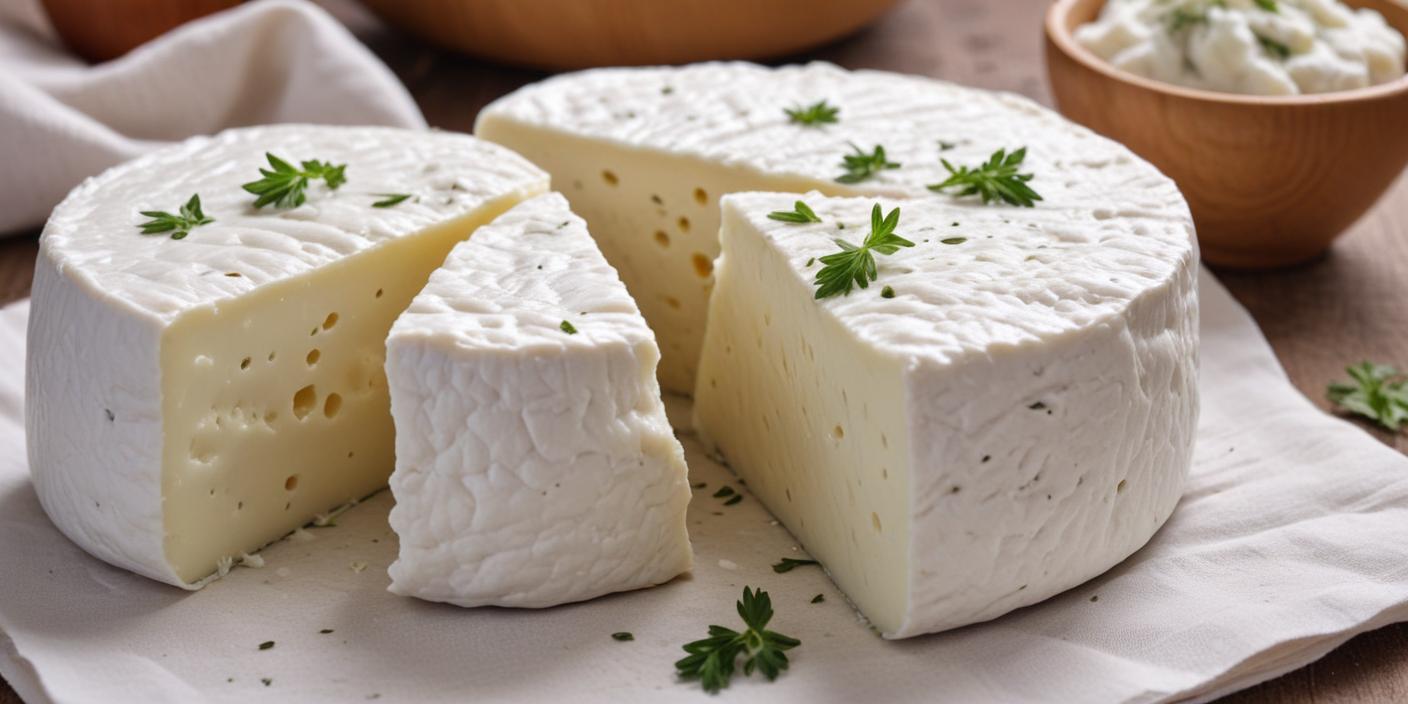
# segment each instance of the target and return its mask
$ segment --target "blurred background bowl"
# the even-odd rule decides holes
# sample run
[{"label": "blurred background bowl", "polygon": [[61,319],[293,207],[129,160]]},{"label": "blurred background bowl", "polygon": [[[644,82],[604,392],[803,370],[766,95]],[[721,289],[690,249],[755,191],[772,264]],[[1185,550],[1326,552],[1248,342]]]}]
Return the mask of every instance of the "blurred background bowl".
[{"label": "blurred background bowl", "polygon": [[74,53],[91,62],[102,62],[121,56],[137,46],[191,20],[240,4],[241,0],[41,0],[44,8],[58,35]]},{"label": "blurred background bowl", "polygon": [[[1119,71],[1073,41],[1072,29],[1096,18],[1105,0],[1057,0],[1049,9],[1045,24],[1047,69],[1058,109],[1069,118],[1128,146],[1176,181],[1191,206],[1204,259],[1214,264],[1243,268],[1266,268],[1296,264],[1316,257],[1377,201],[1408,164],[1408,77],[1370,88],[1324,94],[1284,97],[1256,97],[1180,88]],[[1348,5],[1376,9],[1398,31],[1408,36],[1408,5],[1392,0],[1345,0]]]},{"label": "blurred background bowl", "polygon": [[861,28],[894,5],[898,0],[361,0],[388,23],[439,46],[498,62],[555,70],[612,65],[672,64],[715,59],[758,59],[787,55],[843,37]]}]

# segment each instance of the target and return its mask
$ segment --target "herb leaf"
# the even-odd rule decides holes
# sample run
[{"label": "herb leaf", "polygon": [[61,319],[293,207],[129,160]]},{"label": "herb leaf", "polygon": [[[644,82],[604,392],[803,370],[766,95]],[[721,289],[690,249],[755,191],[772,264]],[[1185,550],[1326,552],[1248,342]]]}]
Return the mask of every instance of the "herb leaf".
[{"label": "herb leaf", "polygon": [[1031,173],[1023,174],[1018,171],[1026,155],[1026,148],[1022,147],[1008,154],[1005,149],[999,149],[991,155],[988,161],[975,168],[965,166],[955,167],[945,159],[940,160],[951,175],[944,182],[928,186],[930,190],[938,192],[951,187],[959,188],[958,196],[979,195],[985,204],[998,199],[1014,206],[1031,207],[1043,198],[1026,184],[1034,177]]},{"label": "herb leaf", "polygon": [[140,211],[141,215],[152,219],[139,225],[143,234],[155,234],[171,232],[171,239],[183,239],[196,227],[214,222],[213,218],[206,216],[202,210],[198,194],[193,194],[189,200],[179,208],[178,215],[163,211]]},{"label": "herb leaf", "polygon": [[1279,9],[1276,0],[1254,0],[1255,5],[1268,12],[1277,13]]},{"label": "herb leaf", "polygon": [[810,559],[781,558],[779,562],[775,563],[772,567],[773,571],[778,574],[789,572],[798,566],[819,565],[818,561]]},{"label": "herb leaf", "polygon": [[871,177],[880,171],[899,168],[901,164],[888,161],[883,146],[877,144],[872,153],[866,153],[856,145],[850,144],[855,153],[843,156],[841,167],[847,172],[836,178],[837,182],[849,184],[857,183]]},{"label": "herb leaf", "polygon": [[1330,384],[1327,389],[1327,398],[1345,411],[1370,418],[1388,430],[1396,432],[1408,421],[1408,376],[1394,367],[1365,361],[1345,369],[1352,379],[1350,383],[1338,382]]},{"label": "herb leaf", "polygon": [[830,105],[823,100],[804,107],[799,105],[795,107],[783,109],[791,122],[797,124],[810,127],[828,123],[838,123],[839,108]]},{"label": "herb leaf", "polygon": [[243,189],[257,196],[253,207],[258,208],[271,204],[281,208],[296,207],[306,202],[305,190],[311,179],[322,179],[328,188],[334,190],[346,181],[345,172],[346,164],[335,165],[318,160],[302,161],[299,169],[271,153],[265,154],[271,168],[260,168],[263,178],[242,185]]},{"label": "herb leaf", "polygon": [[562,320],[559,327],[564,333],[571,334],[577,334],[578,331],[572,323],[566,320]]},{"label": "herb leaf", "polygon": [[623,631],[611,634],[612,639],[621,642],[633,641],[635,636],[630,632]]},{"label": "herb leaf", "polygon": [[372,194],[382,198],[372,204],[372,207],[379,208],[389,208],[399,204],[410,198],[412,194],[394,194],[386,193],[384,194]]},{"label": "herb leaf", "polygon": [[1289,46],[1273,39],[1257,34],[1256,39],[1263,49],[1269,54],[1281,60],[1286,60],[1291,56],[1292,52]]},{"label": "herb leaf", "polygon": [[815,604],[824,602],[825,599],[824,594],[819,593],[813,597],[810,601],[810,603]]},{"label": "herb leaf", "polygon": [[744,656],[743,672],[746,676],[758,671],[771,681],[790,666],[785,652],[800,644],[800,640],[765,629],[774,614],[768,593],[745,586],[742,599],[736,603],[737,610],[747,629],[741,632],[717,625],[709,626],[707,638],[688,643],[682,647],[688,655],[675,663],[678,676],[685,680],[698,679],[705,691],[713,694],[728,686],[735,669],[738,656]]},{"label": "herb leaf", "polygon": [[871,218],[871,231],[859,248],[839,238],[834,241],[843,251],[820,257],[823,267],[817,272],[815,283],[818,287],[814,298],[820,299],[840,294],[849,294],[854,283],[863,289],[868,287],[869,282],[876,280],[878,273],[872,251],[887,255],[897,252],[900,247],[913,247],[915,243],[894,234],[900,215],[900,209],[896,208],[882,218],[882,208],[878,203],[873,206]]},{"label": "herb leaf", "polygon": [[821,220],[807,204],[800,200],[795,202],[793,211],[775,211],[771,212],[766,216],[770,219],[792,223],[810,223],[821,222]]}]

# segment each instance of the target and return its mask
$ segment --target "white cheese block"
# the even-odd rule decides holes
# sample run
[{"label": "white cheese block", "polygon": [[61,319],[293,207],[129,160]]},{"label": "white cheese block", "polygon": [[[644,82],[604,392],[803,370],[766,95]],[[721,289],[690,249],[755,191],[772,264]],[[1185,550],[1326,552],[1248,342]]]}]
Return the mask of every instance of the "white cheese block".
[{"label": "white cheese block", "polygon": [[[889,256],[877,255],[878,281],[847,295],[813,300],[820,257],[840,250],[834,240],[863,241],[875,199],[802,196],[824,222],[801,225],[767,219],[768,212],[792,209],[795,195],[750,193],[724,197],[722,239],[695,403],[696,427],[706,445],[723,456],[884,636],[897,639],[985,620],[1054,595],[1106,570],[1141,547],[1173,512],[1189,469],[1198,412],[1196,250],[1191,219],[1176,192],[1141,164],[1109,161],[1107,207],[1097,210],[1061,196],[1033,209],[962,206],[940,199],[878,201],[901,212],[897,233],[917,244]],[[1039,168],[1038,189],[1064,177]]]},{"label": "white cheese block", "polygon": [[[234,130],[192,140],[121,165],[83,183],[55,210],[44,231],[35,279],[29,333],[26,404],[29,460],[40,501],[57,526],[76,543],[103,560],[164,582],[191,588],[312,518],[383,487],[393,465],[393,429],[382,367],[385,337],[392,323],[456,242],[521,200],[547,190],[547,175],[508,150],[461,135],[376,128],[282,126]],[[258,179],[268,151],[292,161],[319,159],[346,164],[346,183],[335,191],[313,182],[300,208],[255,210],[240,184]],[[174,211],[193,194],[200,194],[206,215],[216,219],[180,240],[138,232],[143,210]],[[413,196],[392,208],[373,208],[384,192]]]},{"label": "white cheese block", "polygon": [[655,376],[659,353],[654,337],[619,278],[562,196],[550,193],[517,206],[456,247],[394,326],[387,341],[386,368],[396,426],[396,469],[390,481],[396,504],[389,519],[399,538],[399,558],[390,568],[393,593],[464,605],[544,607],[662,583],[690,569],[692,557],[684,520],[690,493],[683,452],[667,420]]},{"label": "white cheese block", "polygon": [[[706,63],[674,68],[609,68],[562,75],[523,88],[488,106],[478,117],[476,135],[517,150],[551,173],[554,182],[588,223],[607,258],[617,267],[661,342],[661,385],[672,392],[692,393],[718,242],[718,197],[734,191],[820,191],[834,195],[871,194],[949,200],[924,188],[948,177],[939,159],[974,166],[999,148],[1029,147],[1027,163],[1038,176],[1037,189],[1048,199],[1075,210],[1119,212],[1106,198],[1130,176],[1150,183],[1151,196],[1182,207],[1173,185],[1123,148],[1023,98],[967,88],[919,77],[872,71],[850,71],[822,63],[771,68],[744,63]],[[855,184],[838,183],[842,158],[856,147],[868,152],[883,145],[890,160],[902,165]],[[809,127],[791,122],[784,110],[823,101],[840,109],[836,123]]]}]

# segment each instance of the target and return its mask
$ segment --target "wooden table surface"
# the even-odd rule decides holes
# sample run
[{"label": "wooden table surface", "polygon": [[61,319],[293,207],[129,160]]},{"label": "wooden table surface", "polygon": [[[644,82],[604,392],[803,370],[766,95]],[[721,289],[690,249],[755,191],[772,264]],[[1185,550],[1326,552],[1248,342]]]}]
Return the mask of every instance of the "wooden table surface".
[{"label": "wooden table surface", "polygon": [[[1408,239],[1401,234],[1408,223],[1408,182],[1401,180],[1377,207],[1345,235],[1329,256],[1307,265],[1280,271],[1257,273],[1218,271],[1219,277],[1256,318],[1296,386],[1326,409],[1324,388],[1349,363],[1365,358],[1408,365]],[[908,0],[871,28],[854,37],[788,61],[820,59],[855,68],[876,68],[933,76],[980,87],[1018,92],[1050,105],[1041,53],[1040,26],[1047,0]],[[425,47],[385,27],[348,0],[322,0],[325,5],[386,61],[414,95],[432,126],[468,132],[479,108],[496,96],[543,75],[536,72],[497,67]],[[1360,702],[1408,702],[1408,623],[1358,636],[1317,663],[1223,700],[1240,704]],[[0,241],[0,304],[27,296],[37,249],[37,233]],[[1376,437],[1402,451],[1408,450],[1406,437],[1375,430]],[[19,702],[14,693],[0,681],[0,704]]]}]

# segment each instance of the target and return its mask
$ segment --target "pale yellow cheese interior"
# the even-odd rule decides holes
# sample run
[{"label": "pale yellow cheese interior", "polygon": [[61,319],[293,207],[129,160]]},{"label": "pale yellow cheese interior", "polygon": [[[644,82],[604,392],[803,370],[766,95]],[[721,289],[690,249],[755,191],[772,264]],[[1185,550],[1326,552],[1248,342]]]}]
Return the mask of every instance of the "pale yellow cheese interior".
[{"label": "pale yellow cheese interior", "polygon": [[217,571],[221,558],[238,558],[284,536],[317,516],[383,488],[394,466],[393,429],[383,366],[386,336],[392,324],[455,244],[518,201],[504,196],[469,215],[419,233],[386,242],[295,279],[263,286],[244,296],[181,315],[163,334],[161,356],[164,430],[163,489],[166,558],[183,581],[193,584]]}]

